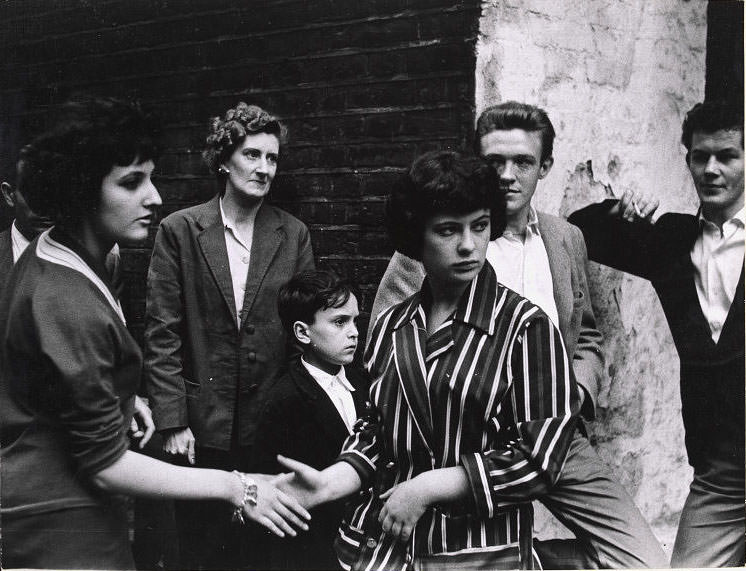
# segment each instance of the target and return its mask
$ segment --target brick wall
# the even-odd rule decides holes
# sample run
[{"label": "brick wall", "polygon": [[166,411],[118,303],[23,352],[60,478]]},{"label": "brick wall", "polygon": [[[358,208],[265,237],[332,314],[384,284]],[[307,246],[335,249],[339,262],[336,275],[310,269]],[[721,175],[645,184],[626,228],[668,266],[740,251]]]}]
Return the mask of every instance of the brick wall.
[{"label": "brick wall", "polygon": [[[460,146],[469,141],[473,122],[475,52],[479,13],[479,0],[26,0],[0,1],[0,165],[3,177],[9,177],[18,148],[40,129],[59,103],[75,91],[138,97],[153,106],[165,118],[167,150],[157,166],[157,185],[164,198],[163,215],[212,197],[215,187],[200,159],[208,118],[243,100],[263,105],[285,119],[289,132],[270,200],[302,219],[310,228],[317,262],[351,276],[362,286],[364,310],[368,310],[391,251],[382,224],[383,201],[391,182],[418,153],[435,148]],[[151,245],[124,251],[127,308],[134,333],[141,336],[145,274]]]}]

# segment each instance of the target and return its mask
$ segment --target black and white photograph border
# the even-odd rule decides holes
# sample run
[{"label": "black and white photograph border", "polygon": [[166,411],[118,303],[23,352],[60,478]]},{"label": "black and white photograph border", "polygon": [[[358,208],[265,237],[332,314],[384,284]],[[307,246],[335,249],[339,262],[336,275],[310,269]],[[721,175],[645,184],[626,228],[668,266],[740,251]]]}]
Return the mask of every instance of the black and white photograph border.
[{"label": "black and white photograph border", "polygon": [[[164,202],[144,244],[120,244],[123,287],[121,300],[130,333],[143,344],[147,272],[159,220],[174,212],[206,201],[215,195],[215,177],[201,160],[210,119],[243,101],[261,106],[277,116],[287,128],[268,202],[300,219],[309,229],[316,266],[331,269],[356,283],[360,293],[360,339],[365,340],[376,291],[393,251],[383,221],[387,193],[419,154],[438,149],[473,149],[476,117],[487,107],[512,100],[533,104],[547,111],[556,131],[553,167],[532,199],[535,209],[564,218],[585,205],[639,190],[651,193],[661,202],[656,217],[665,212],[697,213],[699,204],[681,141],[681,125],[687,111],[703,99],[743,101],[743,2],[733,0],[277,0],[0,0],[0,179],[14,185],[19,150],[49,125],[65,100],[81,94],[135,98],[154,111],[164,124],[164,148],[152,177]],[[632,498],[669,558],[692,475],[684,442],[679,379],[679,358],[657,293],[648,281],[589,261],[587,279],[597,328],[603,335],[604,362],[592,419],[584,423],[591,444]],[[130,536],[139,568],[173,568],[178,557],[174,516],[171,503],[136,500],[129,507]],[[540,502],[535,502],[534,530],[537,540],[574,537]],[[0,209],[0,231],[8,228],[14,216],[11,207]],[[150,448],[156,457],[161,443],[156,436]],[[362,362],[362,340],[355,361]]]}]

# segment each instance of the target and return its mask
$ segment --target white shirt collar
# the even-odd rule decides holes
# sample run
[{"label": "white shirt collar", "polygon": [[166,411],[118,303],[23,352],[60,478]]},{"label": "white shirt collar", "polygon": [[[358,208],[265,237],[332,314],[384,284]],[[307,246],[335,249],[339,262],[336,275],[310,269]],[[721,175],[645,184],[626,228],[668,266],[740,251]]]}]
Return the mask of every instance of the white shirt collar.
[{"label": "white shirt collar", "polygon": [[324,385],[332,384],[338,382],[346,389],[352,393],[355,389],[349,382],[346,377],[344,366],[340,366],[340,370],[336,375],[332,375],[326,372],[321,369],[310,364],[301,356],[301,361],[303,365],[315,380]]},{"label": "white shirt collar", "polygon": [[[738,224],[742,226],[746,226],[746,204],[733,216],[723,224],[730,222]],[[705,225],[720,230],[720,227],[716,224],[712,222],[705,217],[701,208],[700,208],[698,212],[697,216],[700,226]]]},{"label": "white shirt collar", "polygon": [[15,263],[28,246],[30,242],[18,229],[16,225],[16,221],[14,220],[11,227],[11,241],[13,249],[14,264]]},{"label": "white shirt collar", "polygon": [[[538,215],[535,209],[531,203],[529,206],[527,226],[525,232],[526,236],[531,235],[540,235],[539,231],[538,220]],[[507,229],[503,232],[503,236],[509,239],[517,235],[517,234]]]},{"label": "white shirt collar", "polygon": [[223,204],[223,200],[222,195],[219,199],[219,207],[221,218],[222,223],[225,229],[228,229],[235,233],[236,233],[234,224],[227,215],[224,210]]}]

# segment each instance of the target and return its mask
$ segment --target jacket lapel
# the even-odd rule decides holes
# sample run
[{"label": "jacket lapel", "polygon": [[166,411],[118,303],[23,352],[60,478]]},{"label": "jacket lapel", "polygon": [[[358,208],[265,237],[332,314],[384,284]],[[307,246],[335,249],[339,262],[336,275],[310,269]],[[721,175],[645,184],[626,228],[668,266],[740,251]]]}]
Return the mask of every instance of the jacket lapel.
[{"label": "jacket lapel", "polygon": [[394,358],[398,379],[408,406],[410,410],[416,427],[426,445],[433,451],[433,426],[428,388],[426,378],[427,374],[425,365],[426,331],[421,307],[417,304],[417,314],[410,320],[394,331],[393,335],[394,345]]},{"label": "jacket lapel", "polygon": [[346,367],[345,371],[349,382],[351,383],[355,390],[352,394],[355,407],[355,411],[358,418],[365,412],[366,405],[369,401],[369,384],[367,381],[367,376],[356,371],[354,367]]},{"label": "jacket lapel", "polygon": [[540,233],[547,253],[553,285],[553,291],[559,319],[559,329],[564,339],[568,338],[567,334],[573,309],[574,294],[571,271],[571,264],[564,241],[565,237],[551,220],[540,212],[537,212]]},{"label": "jacket lapel", "polygon": [[305,395],[306,399],[311,403],[312,415],[321,432],[325,433],[328,442],[340,442],[340,447],[342,442],[349,434],[347,427],[338,410],[327,394],[305,368],[299,360],[293,362],[289,369],[290,374],[300,393]]},{"label": "jacket lapel", "polygon": [[197,237],[202,252],[235,324],[237,320],[232,282],[223,226],[219,208],[219,197],[217,196],[207,204],[206,212],[200,217],[198,221],[203,230]]},{"label": "jacket lapel", "polygon": [[270,266],[282,242],[284,234],[281,221],[270,207],[263,203],[257,213],[251,250],[251,258],[248,270],[245,294],[242,309],[241,325],[250,313],[258,292]]},{"label": "jacket lapel", "polygon": [[730,330],[740,324],[741,329],[740,334],[743,338],[744,301],[744,266],[742,266],[740,277],[731,305],[718,341],[719,346],[720,342],[731,334]]}]

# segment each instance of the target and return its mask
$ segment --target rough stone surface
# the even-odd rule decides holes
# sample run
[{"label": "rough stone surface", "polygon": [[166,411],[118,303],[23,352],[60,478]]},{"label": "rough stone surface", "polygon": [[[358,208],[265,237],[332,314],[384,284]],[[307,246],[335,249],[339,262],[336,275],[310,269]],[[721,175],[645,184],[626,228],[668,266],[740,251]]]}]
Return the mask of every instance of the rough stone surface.
[{"label": "rough stone surface", "polygon": [[[540,185],[534,203],[541,210],[565,215],[586,204],[629,189],[649,191],[661,201],[660,211],[695,212],[696,200],[679,142],[681,121],[686,110],[703,98],[705,77],[706,3],[668,0],[600,1],[491,0],[483,3],[477,52],[476,103],[477,113],[489,105],[512,99],[538,104],[548,111],[557,131],[554,169]],[[691,476],[684,450],[678,379],[678,361],[662,310],[651,286],[643,280],[590,263],[589,271],[594,309],[606,341],[607,374],[598,399],[598,420],[589,426],[595,447],[636,501],[666,551],[670,553],[679,516]],[[537,533],[541,538],[572,535],[539,506],[536,519]]]}]

